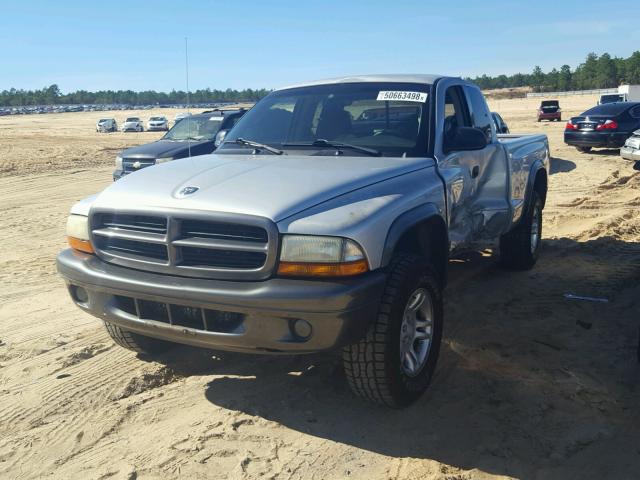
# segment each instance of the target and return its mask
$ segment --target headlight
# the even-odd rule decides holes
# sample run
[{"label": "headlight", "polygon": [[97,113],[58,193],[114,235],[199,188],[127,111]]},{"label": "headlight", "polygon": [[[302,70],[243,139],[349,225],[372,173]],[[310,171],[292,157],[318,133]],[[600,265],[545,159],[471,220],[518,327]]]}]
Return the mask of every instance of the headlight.
[{"label": "headlight", "polygon": [[116,169],[122,170],[123,166],[123,160],[121,156],[116,156],[115,163]]},{"label": "headlight", "polygon": [[171,161],[175,159],[172,157],[163,157],[161,158],[157,158],[155,162],[157,164],[165,163]]},{"label": "headlight", "polygon": [[68,217],[66,229],[66,233],[69,244],[73,249],[88,253],[95,253],[90,240],[88,217],[80,215],[75,215],[73,214]]},{"label": "headlight", "polygon": [[369,270],[369,266],[362,249],[355,241],[346,238],[323,236],[283,235],[278,274],[285,276],[323,277],[349,276],[363,273]]}]

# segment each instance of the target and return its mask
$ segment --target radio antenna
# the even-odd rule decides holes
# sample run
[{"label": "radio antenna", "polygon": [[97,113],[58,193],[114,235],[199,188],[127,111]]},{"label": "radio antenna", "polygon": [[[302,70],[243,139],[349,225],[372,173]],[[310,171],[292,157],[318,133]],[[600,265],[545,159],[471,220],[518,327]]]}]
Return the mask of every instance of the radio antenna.
[{"label": "radio antenna", "polygon": [[190,103],[189,80],[189,75],[188,52],[188,39],[189,38],[185,37],[185,61],[186,83],[187,105],[187,117],[186,119],[188,123],[188,157],[191,157],[191,122]]}]

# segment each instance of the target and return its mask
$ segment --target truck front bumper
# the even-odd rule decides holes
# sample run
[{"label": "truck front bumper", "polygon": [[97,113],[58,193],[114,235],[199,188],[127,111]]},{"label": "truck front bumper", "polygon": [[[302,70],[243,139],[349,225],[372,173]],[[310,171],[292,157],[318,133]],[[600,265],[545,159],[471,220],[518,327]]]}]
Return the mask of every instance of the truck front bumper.
[{"label": "truck front bumper", "polygon": [[318,281],[276,278],[258,282],[239,282],[177,277],[138,271],[105,263],[95,256],[67,249],[60,253],[57,259],[58,272],[65,278],[71,298],[83,310],[105,321],[139,334],[174,342],[215,349],[261,353],[307,353],[328,350],[356,342],[365,335],[368,326],[377,313],[386,278],[385,272],[377,271],[346,279]]}]

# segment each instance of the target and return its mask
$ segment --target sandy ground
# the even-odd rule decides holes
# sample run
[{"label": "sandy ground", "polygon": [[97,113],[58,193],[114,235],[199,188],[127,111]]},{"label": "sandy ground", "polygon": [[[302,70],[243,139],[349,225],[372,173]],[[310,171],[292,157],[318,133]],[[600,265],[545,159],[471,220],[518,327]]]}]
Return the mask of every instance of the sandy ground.
[{"label": "sandy ground", "polygon": [[[108,185],[114,157],[118,149],[160,137],[159,133],[95,134],[94,123],[104,112],[0,118],[0,478],[120,479],[213,478],[328,479],[338,478],[395,479],[567,479],[638,478],[640,463],[640,370],[636,358],[640,296],[640,176],[613,151],[582,154],[562,144],[563,123],[535,123],[537,100],[499,100],[491,105],[505,117],[513,132],[548,133],[553,154],[549,197],[544,220],[545,242],[538,265],[529,273],[510,273],[498,269],[490,255],[475,254],[451,262],[451,283],[446,294],[444,347],[433,385],[422,399],[405,411],[392,411],[363,403],[349,393],[336,356],[279,358],[222,354],[181,347],[158,363],[114,346],[98,321],[74,308],[54,267],[55,254],[64,246],[64,221],[71,203]],[[593,97],[562,98],[565,117],[594,104]],[[572,301],[562,298],[565,292],[609,298],[609,303]],[[165,113],[172,119],[176,111],[115,112],[118,122],[126,115]]]}]

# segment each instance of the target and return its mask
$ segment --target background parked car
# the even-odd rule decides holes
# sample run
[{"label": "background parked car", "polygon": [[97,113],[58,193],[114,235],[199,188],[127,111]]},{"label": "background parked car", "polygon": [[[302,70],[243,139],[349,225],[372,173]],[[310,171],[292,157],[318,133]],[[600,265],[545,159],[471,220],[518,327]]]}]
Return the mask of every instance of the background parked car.
[{"label": "background parked car", "polygon": [[125,121],[122,127],[122,132],[133,131],[141,132],[145,130],[144,129],[142,120],[138,117],[128,117]]},{"label": "background parked car", "polygon": [[108,119],[101,119],[97,122],[96,127],[96,132],[116,132],[118,129],[116,120],[112,118]]},{"label": "background parked car", "polygon": [[147,130],[150,131],[162,130],[167,131],[169,130],[168,121],[166,117],[162,116],[153,116],[155,117],[150,117],[147,123]]},{"label": "background parked car", "polygon": [[508,127],[506,123],[500,115],[496,112],[491,112],[492,117],[496,131],[496,133],[501,134],[509,134],[510,132]]},{"label": "background parked car", "polygon": [[564,140],[566,144],[575,146],[580,152],[589,152],[592,147],[609,148],[621,148],[636,129],[640,129],[640,102],[617,102],[596,106],[586,111],[579,116],[571,118],[565,127]]},{"label": "background parked car", "polygon": [[537,121],[539,122],[543,120],[556,121],[561,121],[561,111],[560,106],[558,100],[546,100],[542,101],[538,111]]},{"label": "background parked car", "polygon": [[629,160],[640,161],[640,130],[634,131],[632,136],[628,138],[623,146],[620,151],[622,158]]},{"label": "background parked car", "polygon": [[128,174],[149,166],[191,156],[196,156],[212,153],[219,145],[224,136],[247,111],[242,109],[240,110],[212,111],[190,116],[177,123],[158,141],[125,150],[116,157],[116,169],[113,174],[114,181]]}]

